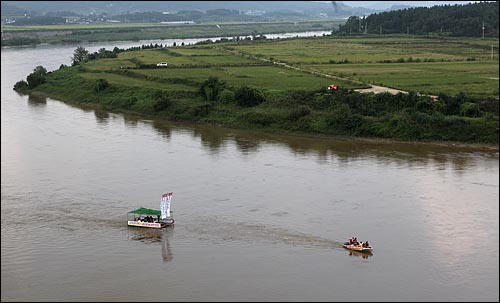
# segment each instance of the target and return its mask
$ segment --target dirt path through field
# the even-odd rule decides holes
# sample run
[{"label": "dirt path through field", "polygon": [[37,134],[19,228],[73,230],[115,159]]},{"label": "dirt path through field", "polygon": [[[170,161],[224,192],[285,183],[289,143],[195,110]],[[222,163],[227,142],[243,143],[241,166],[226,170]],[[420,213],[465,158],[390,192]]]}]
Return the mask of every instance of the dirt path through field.
[{"label": "dirt path through field", "polygon": [[371,88],[359,89],[355,89],[355,91],[365,93],[372,92],[378,94],[376,93],[381,93],[388,92],[392,94],[396,94],[401,93],[407,94],[408,92],[400,90],[387,87],[379,86],[371,84]]},{"label": "dirt path through field", "polygon": [[[260,60],[268,62],[283,67],[311,74],[333,79],[349,80],[349,81],[360,84],[366,84],[362,82],[344,78],[328,74],[303,69],[298,67],[292,66],[282,62],[278,62],[267,60],[269,59],[260,58]],[[367,84],[372,86],[370,88],[358,89],[353,90],[362,93],[367,93],[372,92],[377,94],[386,92],[396,95],[394,94],[402,93],[407,94],[408,92],[402,90],[386,87],[371,84]]]}]

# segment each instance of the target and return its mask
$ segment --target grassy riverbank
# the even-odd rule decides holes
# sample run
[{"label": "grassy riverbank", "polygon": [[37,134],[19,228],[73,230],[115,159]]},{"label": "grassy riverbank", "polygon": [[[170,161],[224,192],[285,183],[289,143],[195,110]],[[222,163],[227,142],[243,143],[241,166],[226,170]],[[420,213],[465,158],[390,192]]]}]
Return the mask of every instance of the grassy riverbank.
[{"label": "grassy riverbank", "polygon": [[[121,51],[116,50],[116,58],[98,59],[70,67],[63,67],[46,75],[46,82],[31,90],[63,101],[97,104],[107,110],[131,112],[174,120],[184,120],[232,127],[315,135],[334,135],[407,140],[498,144],[498,77],[494,88],[488,77],[498,76],[498,62],[491,62],[479,56],[482,44],[469,43],[467,47],[478,48],[477,61],[466,60],[469,52],[462,53],[455,51],[452,60],[446,61],[440,58],[450,59],[450,52],[445,52],[434,39],[415,38],[414,43],[426,43],[434,49],[418,50],[412,54],[413,58],[435,58],[438,62],[418,62],[383,63],[363,62],[363,56],[352,57],[348,62],[334,63],[344,58],[337,53],[344,53],[346,48],[356,49],[364,42],[355,38],[338,40],[330,37],[323,38],[289,39],[278,41],[246,41],[203,44],[192,46]],[[428,92],[439,96],[438,101],[412,92],[408,94],[363,94],[352,90],[368,86],[357,80],[374,80],[384,74],[398,73],[398,83],[412,83],[427,78],[427,72],[403,73],[405,65],[410,70],[433,71],[436,85]],[[383,54],[374,57],[391,62],[398,59],[401,53],[394,50],[402,38],[381,39],[373,38],[364,48],[372,46]],[[348,75],[341,79],[333,79],[312,73],[316,69],[330,71],[337,68],[357,70],[356,75]],[[328,92],[325,87],[333,82],[341,86],[340,91]],[[168,68],[156,68],[156,62],[168,61]],[[385,69],[373,75],[373,66],[384,65]],[[427,86],[414,85],[417,90],[425,93]],[[441,86],[445,86],[452,95],[441,93]],[[464,92],[469,83],[473,89]],[[448,79],[439,83],[440,77]],[[470,77],[460,77],[462,73]]]}]

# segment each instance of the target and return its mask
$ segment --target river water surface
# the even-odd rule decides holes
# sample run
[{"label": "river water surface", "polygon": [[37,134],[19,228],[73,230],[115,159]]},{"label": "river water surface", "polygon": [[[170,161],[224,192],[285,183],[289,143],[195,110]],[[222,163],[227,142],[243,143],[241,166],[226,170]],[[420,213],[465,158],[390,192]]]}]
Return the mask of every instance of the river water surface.
[{"label": "river water surface", "polygon": [[[9,48],[1,50],[1,301],[418,301],[499,301],[499,152],[484,152],[477,149],[403,143],[366,142],[357,140],[305,138],[153,120],[73,106],[53,99],[40,100],[18,95],[12,89],[14,83],[25,78],[38,64],[52,70],[69,63],[75,45],[48,45],[28,48]],[[129,228],[126,224],[127,212],[140,207],[159,209],[161,194],[173,191],[172,207],[176,226],[158,231]],[[353,235],[370,242],[374,248],[373,255],[354,254],[342,248],[341,243]],[[111,42],[83,45],[92,52],[102,47],[127,47],[141,43]]]}]

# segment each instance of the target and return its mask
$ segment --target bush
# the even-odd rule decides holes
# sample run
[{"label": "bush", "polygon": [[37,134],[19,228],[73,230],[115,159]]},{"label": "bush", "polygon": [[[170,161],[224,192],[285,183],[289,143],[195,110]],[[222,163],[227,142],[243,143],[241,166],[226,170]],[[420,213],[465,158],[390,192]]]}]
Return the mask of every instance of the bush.
[{"label": "bush", "polygon": [[309,115],[311,112],[310,108],[306,106],[302,105],[291,110],[291,111],[288,117],[289,120],[294,121],[298,120],[303,117]]},{"label": "bush", "polygon": [[98,79],[95,84],[94,89],[96,92],[100,92],[106,89],[109,85],[108,81],[104,79]]},{"label": "bush", "polygon": [[238,105],[244,107],[251,107],[256,106],[260,104],[265,101],[265,100],[262,94],[258,89],[244,85],[237,89],[234,95]]},{"label": "bush", "polygon": [[352,113],[350,107],[346,104],[342,103],[338,103],[333,110],[330,116],[328,123],[331,127],[332,126],[344,129],[350,129],[351,127],[351,119],[353,114]]},{"label": "bush", "polygon": [[234,94],[233,92],[227,89],[224,89],[219,95],[219,102],[226,104],[233,103],[235,99]]},{"label": "bush", "polygon": [[156,113],[157,112],[164,110],[171,106],[172,102],[171,101],[168,97],[166,93],[162,91],[157,91],[154,96],[155,102],[154,100],[153,109]]},{"label": "bush", "polygon": [[297,104],[295,105],[302,104],[306,104],[311,103],[314,97],[314,92],[303,90],[293,90],[288,92],[288,96],[287,101],[288,104]]},{"label": "bush", "polygon": [[435,103],[432,99],[428,98],[423,98],[417,102],[415,106],[415,107],[418,111],[426,113],[432,113],[434,110],[434,103]]},{"label": "bush", "polygon": [[480,112],[478,104],[470,102],[465,102],[460,105],[460,115],[466,117],[479,117],[481,113]]},{"label": "bush", "polygon": [[36,87],[46,82],[47,70],[42,66],[37,66],[32,73],[27,76],[27,80],[28,86],[31,89]]},{"label": "bush", "polygon": [[252,125],[268,126],[269,125],[276,121],[276,117],[268,113],[264,112],[257,112],[251,111],[240,115],[240,119],[241,119]]},{"label": "bush", "polygon": [[22,80],[15,83],[13,90],[20,92],[25,92],[29,89],[28,84],[26,81]]},{"label": "bush", "polygon": [[212,108],[214,105],[210,103],[207,103],[203,104],[199,104],[194,106],[189,110],[190,114],[196,117],[204,117],[208,115],[212,109]]},{"label": "bush", "polygon": [[213,102],[218,100],[219,99],[219,95],[224,89],[226,85],[226,81],[220,80],[216,77],[210,77],[202,83],[200,87],[200,94],[208,101]]}]

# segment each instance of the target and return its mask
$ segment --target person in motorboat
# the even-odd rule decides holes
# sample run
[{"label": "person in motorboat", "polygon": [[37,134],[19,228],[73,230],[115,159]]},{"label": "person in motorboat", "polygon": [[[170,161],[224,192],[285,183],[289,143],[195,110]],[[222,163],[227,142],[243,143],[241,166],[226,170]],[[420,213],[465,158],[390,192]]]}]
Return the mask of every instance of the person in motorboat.
[{"label": "person in motorboat", "polygon": [[[348,244],[351,245],[355,245],[359,244],[356,237],[355,238],[354,236],[350,238]],[[347,244],[346,242],[345,244]]]}]

